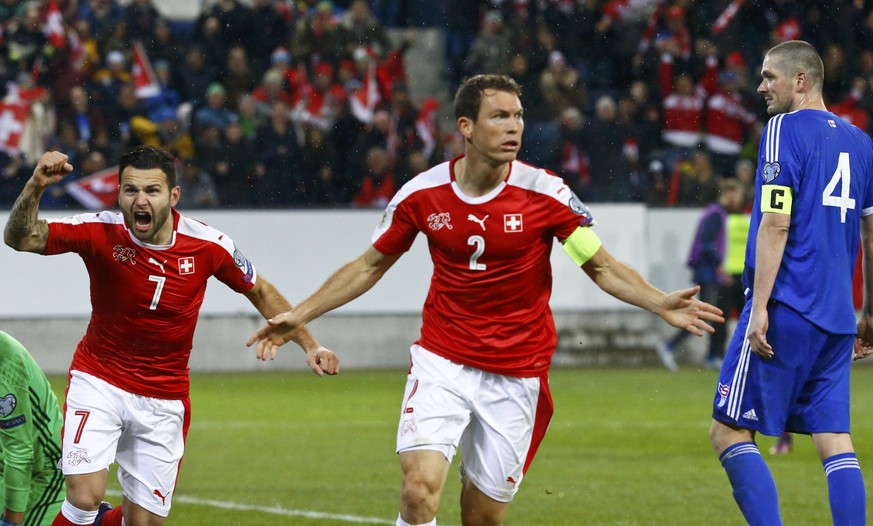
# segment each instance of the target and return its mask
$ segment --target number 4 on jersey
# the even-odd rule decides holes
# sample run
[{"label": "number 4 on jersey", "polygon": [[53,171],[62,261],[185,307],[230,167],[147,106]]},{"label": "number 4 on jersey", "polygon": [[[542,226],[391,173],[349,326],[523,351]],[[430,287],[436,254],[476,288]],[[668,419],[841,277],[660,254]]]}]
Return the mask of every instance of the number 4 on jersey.
[{"label": "number 4 on jersey", "polygon": [[[849,156],[848,152],[841,152],[839,156],[838,165],[831,179],[827,185],[822,195],[822,205],[827,206],[839,207],[841,214],[841,222],[845,224],[846,220],[847,210],[855,210],[855,201],[849,194],[851,178]],[[838,183],[840,183],[840,189],[839,196],[832,195]]]}]

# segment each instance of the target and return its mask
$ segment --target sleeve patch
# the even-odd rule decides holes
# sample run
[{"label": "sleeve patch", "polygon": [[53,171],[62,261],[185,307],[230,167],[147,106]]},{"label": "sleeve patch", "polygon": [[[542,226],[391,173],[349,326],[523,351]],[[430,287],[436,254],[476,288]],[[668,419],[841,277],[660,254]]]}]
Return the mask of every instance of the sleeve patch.
[{"label": "sleeve patch", "polygon": [[14,410],[17,405],[17,399],[13,394],[9,393],[2,398],[0,398],[0,417],[4,418],[10,415]]},{"label": "sleeve patch", "polygon": [[601,246],[602,242],[593,231],[590,227],[578,227],[572,234],[563,241],[563,247],[565,251],[577,265],[581,266],[591,259]]},{"label": "sleeve patch", "polygon": [[793,195],[790,187],[774,185],[762,185],[761,202],[761,212],[779,213],[781,214],[790,215],[792,207],[792,199]]},{"label": "sleeve patch", "polygon": [[11,429],[23,425],[26,421],[25,415],[20,415],[10,420],[0,420],[0,429]]}]

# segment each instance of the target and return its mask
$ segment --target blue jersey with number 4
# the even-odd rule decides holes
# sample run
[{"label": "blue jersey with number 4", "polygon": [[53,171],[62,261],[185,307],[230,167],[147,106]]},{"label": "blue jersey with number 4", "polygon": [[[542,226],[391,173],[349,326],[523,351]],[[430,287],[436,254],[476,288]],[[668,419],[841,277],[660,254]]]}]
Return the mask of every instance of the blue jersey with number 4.
[{"label": "blue jersey with number 4", "polygon": [[787,243],[771,297],[785,304],[825,331],[836,334],[854,334],[856,330],[852,293],[852,275],[858,251],[860,232],[860,218],[873,213],[873,144],[866,133],[829,112],[807,109],[773,116],[765,128],[760,144],[753,212],[747,247],[744,283],[752,289],[758,228],[764,213],[790,213],[791,218]]}]

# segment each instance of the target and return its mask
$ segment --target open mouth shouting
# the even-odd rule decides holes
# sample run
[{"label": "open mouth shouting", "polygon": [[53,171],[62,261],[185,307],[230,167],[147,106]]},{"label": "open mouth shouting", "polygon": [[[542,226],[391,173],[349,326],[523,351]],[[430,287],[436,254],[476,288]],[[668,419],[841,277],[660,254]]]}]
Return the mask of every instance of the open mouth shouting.
[{"label": "open mouth shouting", "polygon": [[133,211],[133,225],[134,231],[138,234],[147,234],[151,231],[153,222],[152,221],[152,214],[147,211]]}]

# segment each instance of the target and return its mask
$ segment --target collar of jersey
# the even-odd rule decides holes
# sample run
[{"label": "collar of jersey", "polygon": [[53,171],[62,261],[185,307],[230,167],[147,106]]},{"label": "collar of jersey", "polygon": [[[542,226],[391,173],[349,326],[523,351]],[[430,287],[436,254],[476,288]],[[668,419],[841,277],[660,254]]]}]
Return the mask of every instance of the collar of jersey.
[{"label": "collar of jersey", "polygon": [[456,196],[462,201],[469,204],[481,204],[489,201],[498,195],[506,186],[506,182],[502,181],[491,191],[484,195],[476,197],[468,196],[462,192],[457,182],[453,179],[451,186]]}]

